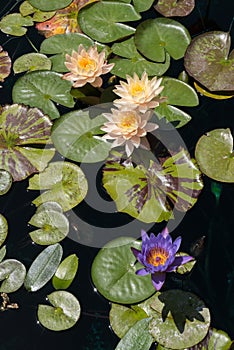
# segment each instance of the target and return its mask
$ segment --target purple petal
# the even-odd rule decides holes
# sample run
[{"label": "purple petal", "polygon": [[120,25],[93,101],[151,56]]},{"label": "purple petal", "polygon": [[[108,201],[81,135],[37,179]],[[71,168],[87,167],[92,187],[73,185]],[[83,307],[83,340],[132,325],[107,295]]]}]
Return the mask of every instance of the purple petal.
[{"label": "purple petal", "polygon": [[149,240],[149,238],[147,234],[144,230],[141,230],[142,243],[144,243]]},{"label": "purple petal", "polygon": [[149,274],[149,273],[144,267],[143,269],[137,270],[136,273],[137,275],[144,276]]},{"label": "purple petal", "polygon": [[176,270],[176,268],[192,260],[193,260],[195,259],[191,256],[178,256],[177,258],[176,256],[172,264],[167,268],[166,272],[172,272]]},{"label": "purple petal", "polygon": [[164,273],[156,273],[152,274],[152,282],[154,287],[157,291],[160,290],[163,285],[165,281],[166,274]]},{"label": "purple petal", "polygon": [[131,250],[135,257],[138,259],[138,257],[141,252],[142,251],[140,251],[133,247],[131,247]]},{"label": "purple petal", "polygon": [[162,231],[161,233],[164,238],[166,238],[169,234],[168,228],[166,226]]},{"label": "purple petal", "polygon": [[173,241],[173,246],[174,254],[177,252],[180,246],[182,238],[179,236],[179,238],[178,236],[174,242]]}]

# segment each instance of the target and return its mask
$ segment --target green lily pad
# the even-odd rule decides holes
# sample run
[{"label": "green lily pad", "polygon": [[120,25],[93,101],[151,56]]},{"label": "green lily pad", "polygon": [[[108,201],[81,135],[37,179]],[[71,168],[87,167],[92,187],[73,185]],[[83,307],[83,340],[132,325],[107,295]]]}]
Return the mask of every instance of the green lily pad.
[{"label": "green lily pad", "polygon": [[169,105],[165,102],[163,102],[157,107],[154,110],[156,114],[159,119],[166,118],[166,120],[174,125],[175,125],[176,128],[179,128],[185,125],[191,120],[191,116],[185,112],[173,106]]},{"label": "green lily pad", "polygon": [[209,132],[204,135],[198,140],[195,151],[195,156],[199,166],[202,172],[209,177],[215,180],[223,182],[234,182],[234,165],[233,142],[233,138],[230,129],[217,129]]},{"label": "green lily pad", "polygon": [[[165,18],[157,18],[155,19],[150,19],[143,22],[137,27],[135,35],[135,43],[138,50],[147,58],[153,61],[160,62],[164,62],[166,57],[166,52],[168,52],[170,56],[176,60],[183,57],[188,46],[191,40],[190,35],[188,31],[183,25],[176,21],[171,19]],[[180,43],[178,46],[178,42]]]},{"label": "green lily pad", "polygon": [[36,213],[39,213],[43,211],[56,211],[60,213],[64,212],[63,211],[63,210],[60,204],[56,202],[50,201],[46,202],[45,202],[38,206],[37,211],[36,209]]},{"label": "green lily pad", "polygon": [[133,0],[133,4],[136,10],[136,11],[141,12],[147,11],[152,5],[154,1],[155,0],[143,0],[145,1],[139,0]]},{"label": "green lily pad", "polygon": [[23,36],[27,31],[27,26],[32,26],[34,23],[31,17],[28,16],[24,17],[20,14],[18,13],[15,13],[4,16],[0,22],[0,30],[4,33],[16,36]]},{"label": "green lily pad", "polygon": [[45,202],[51,201],[55,201],[59,203],[62,207],[64,211],[70,210],[81,202],[85,197],[87,193],[88,187],[87,181],[84,174],[80,168],[76,165],[69,162],[51,162],[44,172],[43,172],[38,175],[34,175],[29,181],[29,185],[28,189],[35,190],[46,190],[32,202],[37,206]]},{"label": "green lily pad", "polygon": [[0,169],[0,195],[3,195],[7,193],[10,189],[12,185],[12,178],[11,174],[7,171],[2,169]]},{"label": "green lily pad", "polygon": [[141,320],[134,324],[120,341],[115,349],[116,350],[127,350],[125,349],[132,350],[139,349],[144,350],[148,350],[150,349],[153,342],[153,339],[149,332],[149,326],[150,318],[146,318]]},{"label": "green lily pad", "polygon": [[206,335],[209,329],[210,321],[210,315],[209,310],[202,301],[194,294],[180,290],[170,290],[160,293],[158,292],[150,299],[140,305],[152,318],[150,322],[149,329],[152,336],[159,344],[171,349],[184,349],[195,345],[201,341]]},{"label": "green lily pad", "polygon": [[14,105],[3,107],[0,114],[0,123],[1,127],[0,134],[0,168],[7,170],[12,176],[15,182],[26,178],[33,173],[44,170],[48,163],[53,157],[55,152],[54,149],[42,149],[34,147],[34,145],[43,145],[50,142],[50,133],[52,124],[48,117],[43,114],[38,108],[31,108],[21,105],[14,104]]},{"label": "green lily pad", "polygon": [[122,163],[121,156],[115,155],[114,159],[110,157],[107,161],[103,170],[103,185],[112,199],[115,201],[118,211],[125,212],[141,221],[148,223],[155,222],[160,222],[164,220],[169,220],[173,215],[173,207],[182,212],[186,212],[196,203],[198,195],[203,187],[200,176],[200,172],[185,150],[184,149],[172,156],[162,160],[160,165],[152,161],[150,163],[149,168],[145,168],[142,164],[135,167],[130,163],[126,165]]},{"label": "green lily pad", "polygon": [[0,247],[3,244],[8,234],[8,224],[6,219],[1,213],[0,216]]},{"label": "green lily pad", "polygon": [[51,68],[51,63],[50,59],[46,56],[38,53],[29,53],[24,55],[23,55],[16,59],[13,65],[14,74],[15,73],[20,73],[28,71],[41,70],[50,70]]},{"label": "green lily pad", "polygon": [[229,33],[220,31],[212,31],[198,36],[193,39],[186,52],[184,61],[185,67],[189,75],[190,75],[204,86],[211,91],[230,91],[234,90],[234,81],[233,77],[234,63],[234,50],[229,54],[231,43],[231,38]]},{"label": "green lily pad", "polygon": [[78,258],[74,253],[63,260],[59,266],[54,276],[53,277],[52,282],[55,289],[66,289],[70,286],[76,275],[78,268]]},{"label": "green lily pad", "polygon": [[20,102],[30,106],[39,108],[52,119],[59,118],[60,114],[54,103],[54,102],[62,105],[68,107],[73,107],[75,103],[70,93],[72,83],[69,81],[61,79],[62,75],[55,72],[49,71],[39,71],[41,72],[34,71],[36,72],[31,72],[23,76],[18,79],[13,87],[12,95],[14,103]]},{"label": "green lily pad", "polygon": [[2,262],[6,255],[6,245],[4,245],[0,250],[0,262]]},{"label": "green lily pad", "polygon": [[199,346],[199,349],[204,350],[215,350],[213,349],[222,350],[227,350],[231,349],[232,342],[228,334],[221,330],[217,330],[213,328],[210,328],[208,333],[206,337],[198,344],[193,347],[192,347],[187,350],[196,350]]},{"label": "green lily pad", "polygon": [[69,231],[69,222],[64,214],[57,211],[50,210],[48,211],[43,210],[38,213],[34,214],[32,218],[30,219],[29,224],[39,228],[40,229],[30,232],[30,236],[32,240],[36,243],[40,245],[49,245],[54,244],[63,240],[67,235]]},{"label": "green lily pad", "polygon": [[[194,267],[195,263],[196,265],[196,260],[194,260],[196,259],[192,260],[182,265],[181,265],[176,268],[176,272],[180,274],[185,274],[191,272]],[[176,257],[184,256],[188,256],[188,254],[181,252],[180,252],[176,254]]]},{"label": "green lily pad", "polygon": [[129,237],[120,237],[106,244],[99,252],[95,258],[92,265],[91,272],[93,282],[98,291],[107,299],[113,302],[127,304],[136,303],[152,295],[155,291],[155,290],[152,284],[150,275],[138,277],[135,272],[142,266],[140,263],[135,264],[136,259],[132,253],[130,247],[140,248],[140,242],[135,241]]},{"label": "green lily pad", "polygon": [[7,259],[0,263],[0,281],[3,281],[0,287],[0,292],[5,293],[10,293],[14,292],[20,288],[23,285],[26,273],[26,269],[24,265],[20,262],[18,260],[12,259]]},{"label": "green lily pad", "polygon": [[125,305],[116,304],[112,303],[110,313],[109,315],[111,328],[114,332],[119,338],[123,338],[124,336],[128,331],[136,322],[140,320],[149,317],[143,309],[136,305],[132,305],[131,307],[123,306]]},{"label": "green lily pad", "polygon": [[2,47],[0,45],[0,82],[2,82],[4,81],[6,77],[8,77],[11,71],[11,60],[9,56],[7,51],[3,51]]},{"label": "green lily pad", "polygon": [[42,11],[52,11],[64,8],[68,6],[73,1],[71,0],[49,0],[51,1],[45,0],[29,0],[29,3],[34,7]]},{"label": "green lily pad", "polygon": [[25,288],[29,291],[35,292],[44,286],[52,277],[56,271],[62,258],[63,250],[60,244],[58,243],[49,246],[42,251],[36,258],[31,265],[27,273],[24,283]]},{"label": "green lily pad", "polygon": [[163,15],[165,17],[172,17],[176,16],[181,17],[189,15],[193,10],[195,6],[195,0],[181,0],[177,1],[173,0],[159,0],[156,5],[155,7],[156,11]]},{"label": "green lily pad", "polygon": [[190,107],[197,106],[199,103],[198,97],[196,92],[191,86],[184,82],[180,80],[173,78],[167,77],[163,77],[163,79],[161,85],[165,87],[164,88],[161,94],[162,96],[166,96],[168,98],[167,99],[166,103],[171,105],[184,106],[188,106]]},{"label": "green lily pad", "polygon": [[78,20],[82,31],[93,39],[103,43],[107,43],[112,42],[130,35],[134,33],[135,29],[123,23],[123,22],[127,22],[139,20],[141,17],[136,11],[132,5],[124,3],[116,2],[102,2],[94,3],[94,4],[88,7],[83,8],[79,13]]},{"label": "green lily pad", "polygon": [[37,22],[43,22],[51,18],[55,15],[56,12],[55,11],[51,11],[43,12],[37,9],[30,4],[29,1],[23,1],[20,6],[19,9],[21,15],[25,17],[25,16],[32,15],[32,19]]},{"label": "green lily pad", "polygon": [[39,304],[38,309],[38,319],[41,324],[46,328],[50,330],[56,331],[60,331],[68,329],[74,326],[78,320],[80,316],[80,306],[79,302],[74,295],[66,291],[56,291],[47,296],[47,297],[52,306]]},{"label": "green lily pad", "polygon": [[67,158],[79,162],[84,162],[91,163],[104,160],[108,155],[111,147],[111,143],[105,141],[98,135],[102,135],[104,133],[99,129],[107,119],[101,115],[91,119],[89,117],[89,113],[85,111],[75,111],[64,115],[54,124],[52,135],[52,139],[57,151]]},{"label": "green lily pad", "polygon": [[131,76],[135,73],[140,77],[145,70],[149,76],[160,76],[165,73],[168,69],[170,65],[170,56],[166,52],[166,56],[165,62],[161,63],[156,63],[146,60],[137,50],[134,41],[133,37],[120,43],[115,43],[112,47],[112,52],[124,58],[117,57],[110,60],[110,62],[115,64],[112,69],[112,73],[120,77],[125,79],[127,74]]}]

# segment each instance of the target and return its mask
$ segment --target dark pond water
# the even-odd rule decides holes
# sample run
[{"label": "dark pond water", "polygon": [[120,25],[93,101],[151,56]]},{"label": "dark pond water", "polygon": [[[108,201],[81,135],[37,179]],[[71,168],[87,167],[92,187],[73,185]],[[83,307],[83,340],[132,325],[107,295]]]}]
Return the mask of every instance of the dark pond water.
[{"label": "dark pond water", "polygon": [[[198,252],[198,262],[192,274],[185,278],[170,277],[165,287],[175,288],[179,287],[192,291],[200,296],[211,310],[213,326],[226,331],[234,339],[234,236],[233,228],[234,202],[234,187],[229,184],[219,184],[204,176],[205,187],[196,205],[186,215],[172,235],[182,234],[183,238],[182,249],[188,252],[193,248],[197,239],[206,236],[204,243]],[[29,293],[23,288],[16,292],[11,294],[11,300],[19,303],[19,310],[0,313],[0,350],[37,350],[46,349],[113,350],[119,340],[109,328],[108,312],[110,307],[108,302],[94,291],[90,276],[90,270],[93,259],[99,250],[82,244],[68,238],[62,242],[64,250],[64,257],[75,252],[79,257],[79,269],[77,277],[69,289],[79,299],[82,309],[82,314],[80,320],[71,330],[57,333],[46,330],[37,323],[36,312],[38,303],[45,303],[45,296],[54,290],[50,282],[36,293]],[[36,210],[30,203],[39,194],[34,191],[27,191],[28,180],[15,184],[7,195],[0,197],[0,212],[7,218],[9,225],[9,236],[7,240],[7,257],[21,260],[27,268],[43,248],[32,244],[28,234],[30,230],[27,223]],[[192,155],[198,138],[207,131],[217,128],[234,128],[233,109],[233,99],[220,101],[200,96],[200,105],[187,111],[194,117],[189,124],[179,131]],[[210,0],[209,16],[204,18],[208,1],[199,0],[195,11],[186,18],[178,20],[188,27],[193,36],[207,30],[228,30],[233,16],[233,0]],[[0,44],[9,54],[13,61],[22,54],[33,51],[26,37],[12,38],[0,32]],[[83,218],[88,222],[96,223],[97,228],[105,218],[93,210],[84,201],[72,212],[75,216]],[[15,80],[13,72],[3,85],[0,91],[0,105],[12,103],[11,96],[11,90]],[[0,0],[0,17],[7,13],[13,4],[17,5],[11,12],[17,12],[20,1],[6,1]],[[34,28],[30,28],[27,35],[38,49],[43,37],[38,35]],[[177,76],[183,63],[179,61],[167,74],[171,76]],[[124,214],[116,214],[112,225],[116,224],[121,220],[128,220]],[[215,185],[221,190],[221,196],[217,203],[214,194]],[[76,233],[76,219],[72,224],[70,236],[75,237]],[[152,229],[156,234],[163,225],[155,225]],[[87,166],[86,171],[92,171],[92,167]],[[145,17],[151,17],[152,13],[146,13]]]}]

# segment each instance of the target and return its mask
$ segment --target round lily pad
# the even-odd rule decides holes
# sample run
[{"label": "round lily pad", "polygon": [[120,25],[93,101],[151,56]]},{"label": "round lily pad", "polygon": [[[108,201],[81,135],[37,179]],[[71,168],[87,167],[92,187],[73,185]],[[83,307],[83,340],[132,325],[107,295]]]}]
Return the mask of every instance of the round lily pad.
[{"label": "round lily pad", "polygon": [[64,214],[57,211],[53,211],[51,210],[47,211],[43,210],[36,214],[30,219],[29,224],[39,228],[40,229],[30,232],[30,236],[33,241],[38,244],[43,245],[47,245],[54,244],[63,240],[67,235],[69,231],[69,222]]},{"label": "round lily pad", "polygon": [[165,87],[164,88],[161,94],[162,96],[166,96],[167,98],[166,103],[171,105],[184,106],[188,106],[190,107],[197,106],[199,103],[198,97],[196,91],[188,84],[180,80],[173,78],[167,77],[163,77],[163,79],[161,85]]},{"label": "round lily pad", "polygon": [[85,197],[87,193],[88,188],[88,184],[84,174],[82,170],[76,165],[69,162],[51,162],[44,172],[32,177],[29,181],[29,185],[28,189],[35,190],[46,190],[32,202],[37,206],[45,202],[51,201],[55,201],[59,203],[62,207],[64,211],[70,210],[81,202]]},{"label": "round lily pad", "polygon": [[7,236],[8,232],[8,224],[6,219],[1,213],[0,215],[0,247],[3,244]]},{"label": "round lily pad", "polygon": [[3,195],[7,193],[10,189],[12,185],[12,178],[11,174],[7,171],[3,169],[0,169],[0,195]]},{"label": "round lily pad", "polygon": [[135,272],[142,266],[140,263],[135,264],[136,260],[130,248],[133,247],[140,248],[140,242],[134,242],[132,238],[128,237],[122,237],[110,242],[101,249],[93,261],[91,272],[93,282],[98,291],[107,299],[113,302],[125,304],[136,303],[151,296],[155,291],[151,281],[151,275],[143,276],[137,276]]},{"label": "round lily pad", "polygon": [[234,166],[233,143],[233,138],[230,129],[217,129],[209,132],[204,135],[198,140],[195,151],[195,156],[199,166],[202,172],[209,177],[215,180],[223,182],[234,182]]},{"label": "round lily pad", "polygon": [[143,0],[145,1],[139,0],[133,0],[133,4],[136,10],[136,11],[141,12],[147,11],[152,5],[154,1],[155,0]]},{"label": "round lily pad", "polygon": [[234,90],[234,80],[233,76],[234,64],[234,50],[229,54],[231,43],[231,38],[229,33],[220,31],[214,31],[202,34],[194,38],[188,48],[185,55],[184,62],[187,72],[195,79],[211,91],[230,91]]},{"label": "round lily pad", "polygon": [[181,0],[177,1],[173,0],[159,0],[155,6],[156,11],[157,11],[165,17],[172,17],[176,16],[181,17],[189,15],[193,10],[195,6],[195,0]]},{"label": "round lily pad", "polygon": [[149,326],[149,330],[155,341],[164,346],[171,349],[183,349],[191,347],[200,342],[206,335],[209,329],[210,321],[210,314],[208,309],[203,302],[194,294],[180,290],[169,290],[165,292],[158,293],[150,299],[140,305],[152,318]]},{"label": "round lily pad", "polygon": [[47,296],[47,297],[52,306],[46,305],[38,305],[38,319],[41,324],[48,329],[55,331],[59,331],[68,329],[74,326],[78,320],[80,316],[80,306],[79,302],[74,295],[66,291],[56,291]]},{"label": "round lily pad", "polygon": [[191,116],[187,113],[174,106],[172,106],[166,103],[167,102],[162,102],[157,108],[156,106],[155,110],[154,110],[158,118],[159,119],[166,118],[167,121],[171,123],[177,128],[179,128],[185,125],[191,120]]},{"label": "round lily pad", "polygon": [[63,211],[61,205],[59,203],[51,201],[47,201],[49,202],[45,202],[38,206],[37,211],[36,209],[36,213],[39,213],[43,211],[56,211],[60,213],[64,212]]},{"label": "round lily pad", "polygon": [[0,262],[2,262],[6,254],[6,246],[5,244],[2,248],[1,246],[0,253]]},{"label": "round lily pad", "polygon": [[0,81],[3,82],[8,75],[9,77],[9,75],[11,71],[11,60],[9,56],[7,51],[3,51],[2,47],[0,45]]},{"label": "round lily pad", "polygon": [[26,269],[24,265],[20,262],[18,260],[12,259],[7,259],[0,263],[0,281],[3,281],[0,287],[0,292],[6,293],[10,293],[14,292],[20,288],[23,285],[26,273]]},{"label": "round lily pad", "polygon": [[21,36],[25,34],[26,34],[27,30],[26,26],[32,26],[34,23],[31,17],[29,16],[24,17],[20,14],[18,13],[15,13],[4,16],[0,22],[0,30],[5,33],[8,34],[16,36]]},{"label": "round lily pad", "polygon": [[206,337],[198,344],[197,345],[198,348],[202,350],[215,350],[213,349],[222,350],[230,350],[231,348],[232,343],[233,343],[228,335],[228,334],[221,330],[218,330],[214,328],[210,328],[208,333]]},{"label": "round lily pad", "polygon": [[73,0],[49,0],[51,1],[45,0],[28,0],[31,5],[36,8],[42,11],[52,11],[67,7],[72,1]]},{"label": "round lily pad", "polygon": [[13,67],[14,73],[20,73],[28,71],[41,70],[50,70],[51,66],[51,61],[45,55],[37,53],[29,53],[22,56],[15,60]]},{"label": "round lily pad", "polygon": [[67,289],[70,285],[74,279],[76,275],[78,267],[78,258],[74,253],[63,260],[59,266],[54,276],[53,277],[52,282],[55,289]]},{"label": "round lily pad", "polygon": [[54,16],[56,12],[54,11],[50,11],[43,12],[37,9],[30,4],[29,1],[23,1],[20,6],[19,9],[20,12],[22,16],[34,15],[32,17],[34,21],[39,22],[43,22],[49,19]]}]

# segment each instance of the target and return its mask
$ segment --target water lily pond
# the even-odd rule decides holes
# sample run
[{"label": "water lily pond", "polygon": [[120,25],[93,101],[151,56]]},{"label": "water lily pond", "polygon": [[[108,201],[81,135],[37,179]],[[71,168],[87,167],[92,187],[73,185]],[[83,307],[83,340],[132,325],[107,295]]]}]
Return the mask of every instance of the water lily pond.
[{"label": "water lily pond", "polygon": [[228,350],[234,347],[234,291],[233,218],[234,206],[233,105],[234,98],[233,14],[231,0],[155,0],[10,0],[0,8],[0,328],[0,350],[78,349],[83,350]]}]

